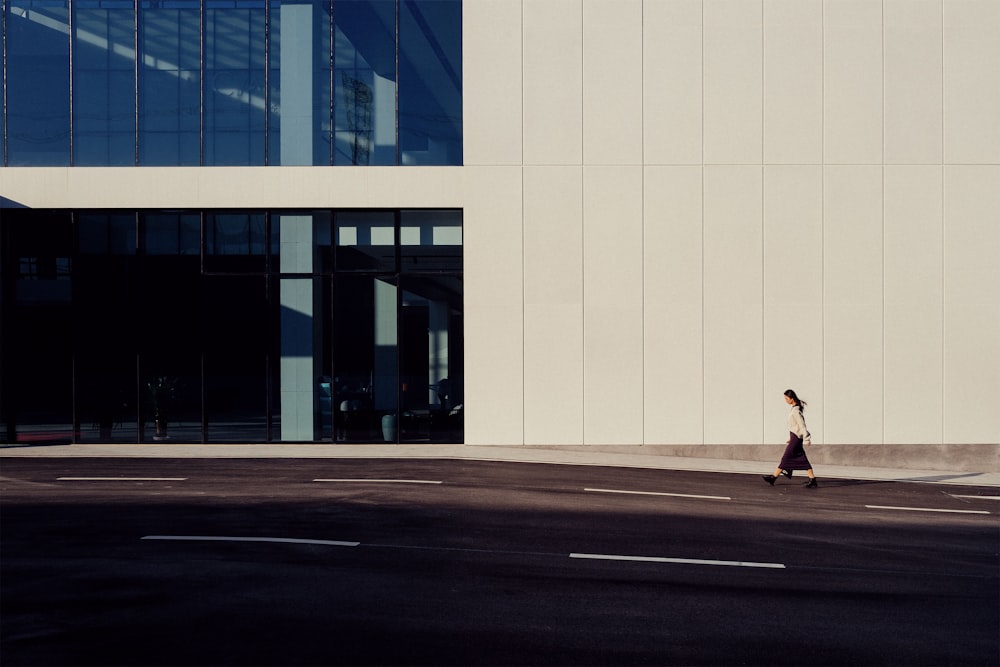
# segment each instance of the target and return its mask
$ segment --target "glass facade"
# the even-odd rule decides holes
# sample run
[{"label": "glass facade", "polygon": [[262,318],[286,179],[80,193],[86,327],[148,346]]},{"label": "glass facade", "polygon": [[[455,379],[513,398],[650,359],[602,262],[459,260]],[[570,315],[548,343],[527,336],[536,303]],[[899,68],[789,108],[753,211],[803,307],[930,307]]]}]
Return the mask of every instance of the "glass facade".
[{"label": "glass facade", "polygon": [[3,129],[0,145],[5,166],[461,165],[462,158],[461,0],[3,0]]},{"label": "glass facade", "polygon": [[1,441],[144,442],[167,439],[174,442],[462,442],[463,433],[462,213],[455,210],[42,211],[7,209],[0,232],[0,437]]}]

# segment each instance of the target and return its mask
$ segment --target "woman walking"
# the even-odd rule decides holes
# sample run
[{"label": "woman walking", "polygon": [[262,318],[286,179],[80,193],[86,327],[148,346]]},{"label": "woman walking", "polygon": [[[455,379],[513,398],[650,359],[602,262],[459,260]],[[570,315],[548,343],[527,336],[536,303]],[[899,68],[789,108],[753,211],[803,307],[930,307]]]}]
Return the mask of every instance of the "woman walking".
[{"label": "woman walking", "polygon": [[800,399],[791,388],[784,392],[785,402],[792,406],[788,418],[789,437],[785,451],[773,475],[762,476],[765,481],[772,486],[781,474],[791,477],[793,470],[806,470],[809,479],[805,486],[810,489],[818,486],[814,472],[805,452],[804,445],[811,445],[811,436],[806,426],[803,414],[806,403]]}]

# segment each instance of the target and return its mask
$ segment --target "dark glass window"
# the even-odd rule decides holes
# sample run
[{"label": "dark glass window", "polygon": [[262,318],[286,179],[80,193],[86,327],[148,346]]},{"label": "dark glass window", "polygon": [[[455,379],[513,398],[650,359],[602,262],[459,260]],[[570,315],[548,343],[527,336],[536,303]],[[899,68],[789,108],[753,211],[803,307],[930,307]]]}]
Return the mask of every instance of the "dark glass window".
[{"label": "dark glass window", "polygon": [[340,271],[396,271],[396,262],[395,215],[390,212],[344,212],[336,214],[335,222],[335,270]]},{"label": "dark glass window", "polygon": [[134,8],[131,2],[78,2],[74,4],[73,49],[73,164],[81,166],[130,166],[135,164],[135,67]]},{"label": "dark glass window", "polygon": [[200,164],[200,120],[201,98],[200,82],[201,50],[201,14],[198,0],[173,0],[167,3],[145,0],[139,4],[139,164],[156,166],[196,166]]},{"label": "dark glass window", "polygon": [[397,380],[398,358],[398,324],[397,315],[398,279],[395,275],[377,276],[350,275],[338,276],[332,283],[332,323],[349,323],[349,327],[333,325],[327,334],[332,338],[332,363],[330,372],[333,414],[334,440],[344,442],[395,442],[397,438],[396,417],[400,386]]},{"label": "dark glass window", "polygon": [[5,32],[6,61],[5,74],[5,103],[8,164],[12,166],[64,166],[70,164],[70,123],[68,5],[67,0],[18,0],[7,4]]},{"label": "dark glass window", "polygon": [[338,0],[334,6],[334,39],[335,67],[334,78],[335,164],[356,165],[397,165],[396,134],[396,0]]},{"label": "dark glass window", "polygon": [[461,0],[401,0],[399,6],[399,143],[400,165],[457,165],[462,163],[462,87]]},{"label": "dark glass window", "polygon": [[200,255],[200,220],[198,214],[166,214],[147,214],[141,221],[143,243],[142,248],[146,255]]},{"label": "dark glass window", "polygon": [[69,213],[25,210],[4,210],[0,231],[0,286],[4,298],[0,300],[3,343],[0,347],[0,379],[7,438],[11,441],[31,442],[44,441],[69,441],[72,437],[73,405],[72,334],[76,329],[70,313],[75,276],[70,276],[74,232]]},{"label": "dark glass window", "polygon": [[205,11],[204,105],[205,146],[204,165],[264,165],[265,152],[264,147],[266,115],[265,58],[266,40],[265,6],[263,0],[242,0],[223,2],[208,0]]},{"label": "dark glass window", "polygon": [[343,441],[366,442],[461,442],[463,435],[463,302],[460,211],[108,211],[48,212],[25,209],[5,212],[0,260],[4,346],[0,346],[0,389],[17,388],[2,395],[6,438],[16,441],[140,442],[168,438],[176,442]]},{"label": "dark glass window", "polygon": [[463,344],[463,293],[461,275],[423,275],[403,273],[400,281],[399,326],[400,442],[460,442],[463,437],[463,387],[464,383]]},{"label": "dark glass window", "polygon": [[460,271],[462,267],[462,211],[419,210],[402,212],[400,226],[400,247],[402,270],[407,271],[421,272],[428,271]]},{"label": "dark glass window", "polygon": [[261,442],[266,440],[268,383],[267,348],[270,336],[266,323],[268,310],[266,276],[226,276],[212,275],[202,281],[202,317],[204,373],[204,421],[207,426],[206,439],[211,442]]},{"label": "dark glass window", "polygon": [[269,144],[268,163],[274,165],[331,165],[332,58],[332,22],[329,0],[297,1],[273,0],[270,11],[269,86]]},{"label": "dark glass window", "polygon": [[251,214],[236,213],[232,214],[214,214],[206,217],[206,254],[217,255],[263,255],[265,251],[265,223],[263,214]]},{"label": "dark glass window", "polygon": [[102,214],[85,214],[77,215],[79,233],[79,251],[81,255],[134,255],[136,251],[136,222],[134,213]]},{"label": "dark glass window", "polygon": [[5,9],[4,128],[1,147],[8,165],[140,166],[259,165],[457,165],[462,163],[462,0],[167,0],[10,0]]},{"label": "dark glass window", "polygon": [[79,252],[74,268],[73,319],[82,326],[73,327],[74,371],[78,442],[136,442],[138,438],[138,409],[146,400],[137,387],[137,337],[143,330],[136,320],[145,309],[136,305],[151,303],[139,297],[139,275],[136,271],[136,214],[132,212],[113,213],[84,212],[75,214]]},{"label": "dark glass window", "polygon": [[249,213],[239,212],[237,213],[207,213],[205,217],[205,270],[214,273],[255,273],[262,274],[266,269],[266,216],[261,212]]},{"label": "dark glass window", "polygon": [[[136,368],[139,402],[139,441],[168,438],[178,442],[201,442],[203,438],[204,401],[203,388],[204,323],[198,304],[204,296],[204,278],[201,273],[199,255],[161,254],[140,255],[140,267],[137,273],[135,305],[132,311],[136,336],[134,344],[137,351]],[[160,219],[151,215],[141,222],[140,229],[151,224],[164,227],[169,216]]]}]

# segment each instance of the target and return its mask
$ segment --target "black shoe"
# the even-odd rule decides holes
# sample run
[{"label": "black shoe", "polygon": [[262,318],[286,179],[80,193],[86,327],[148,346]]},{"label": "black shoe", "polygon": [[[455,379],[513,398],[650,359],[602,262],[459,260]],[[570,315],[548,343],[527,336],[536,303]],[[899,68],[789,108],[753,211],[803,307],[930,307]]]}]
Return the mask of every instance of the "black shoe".
[{"label": "black shoe", "polygon": [[808,482],[804,485],[807,488],[816,488],[818,485],[816,478],[810,478]]},{"label": "black shoe", "polygon": [[769,484],[773,486],[777,478],[775,476],[771,475],[764,475],[766,476],[762,476],[762,479]]},{"label": "black shoe", "polygon": [[781,474],[788,478],[792,478],[793,474],[793,470],[782,470]]}]

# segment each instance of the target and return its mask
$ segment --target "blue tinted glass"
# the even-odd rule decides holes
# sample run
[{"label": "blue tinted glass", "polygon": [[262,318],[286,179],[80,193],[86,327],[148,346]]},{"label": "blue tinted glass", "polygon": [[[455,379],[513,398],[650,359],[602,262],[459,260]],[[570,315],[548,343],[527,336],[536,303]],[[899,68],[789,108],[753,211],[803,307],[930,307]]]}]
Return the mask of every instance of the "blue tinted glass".
[{"label": "blue tinted glass", "polygon": [[396,0],[336,0],[334,6],[334,24],[335,70],[334,74],[335,164],[360,165],[397,165],[396,136],[396,49],[395,42]]},{"label": "blue tinted glass", "polygon": [[395,214],[387,211],[358,211],[337,213],[336,218],[334,239],[335,251],[335,267],[337,271],[353,270],[376,271],[397,271],[396,255]]},{"label": "blue tinted glass", "polygon": [[61,166],[70,164],[70,113],[68,4],[65,0],[53,2],[33,2],[29,0],[20,0],[9,4],[5,19],[7,146],[8,164],[28,166]]},{"label": "blue tinted glass", "polygon": [[264,215],[259,213],[255,214],[237,213],[233,214],[210,214],[206,216],[206,255],[263,255],[265,251],[265,224]]},{"label": "blue tinted glass", "polygon": [[141,223],[144,252],[149,255],[200,255],[200,219],[198,214],[148,214],[143,219]]},{"label": "blue tinted glass", "polygon": [[265,11],[263,5],[255,8],[243,3],[230,3],[225,7],[213,2],[205,12],[204,119],[205,128],[204,165],[264,165],[264,147],[266,114],[265,75]]},{"label": "blue tinted glass", "polygon": [[270,74],[269,165],[331,165],[330,135],[331,91],[331,29],[330,0],[301,1],[274,0],[270,15]]},{"label": "blue tinted glass", "polygon": [[197,0],[172,0],[168,2],[143,2],[139,7],[139,161],[141,165],[196,166],[200,160],[200,8]]},{"label": "blue tinted glass", "polygon": [[81,254],[103,254],[134,255],[136,251],[136,231],[135,215],[131,213],[105,214],[95,213],[82,213],[77,215],[77,221],[79,233],[79,250]]},{"label": "blue tinted glass", "polygon": [[462,212],[453,210],[415,210],[402,212],[400,218],[400,252],[401,270],[422,272],[431,271],[460,271],[462,267],[462,249],[463,243],[462,220]]},{"label": "blue tinted glass", "polygon": [[462,165],[462,51],[461,0],[399,0],[399,139],[400,165]]},{"label": "blue tinted glass", "polygon": [[212,273],[263,273],[266,269],[266,215],[262,212],[219,213],[206,212],[204,220],[205,238],[203,261],[204,271]]},{"label": "blue tinted glass", "polygon": [[[10,165],[134,165],[236,165],[328,165],[462,164],[461,0],[271,0],[270,24],[265,24],[265,0],[142,0],[137,23],[130,0],[75,0],[72,21],[73,70],[70,66],[68,0],[11,0],[6,14],[6,153]],[[69,89],[73,90],[71,135]]]},{"label": "blue tinted glass", "polygon": [[122,166],[135,164],[135,79],[134,11],[131,6],[120,8],[92,8],[74,2],[73,57],[73,161],[75,165],[92,166]]}]

